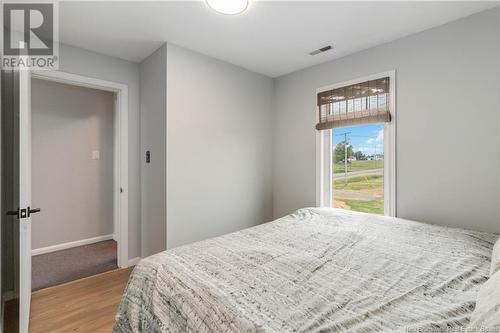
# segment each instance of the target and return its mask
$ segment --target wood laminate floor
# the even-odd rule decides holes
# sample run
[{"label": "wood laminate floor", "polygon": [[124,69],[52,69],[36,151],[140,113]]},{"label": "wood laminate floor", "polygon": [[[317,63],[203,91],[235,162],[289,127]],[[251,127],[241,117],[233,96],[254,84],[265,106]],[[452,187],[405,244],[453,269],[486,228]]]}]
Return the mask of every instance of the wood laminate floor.
[{"label": "wood laminate floor", "polygon": [[86,333],[98,333],[111,332],[118,306],[132,268],[115,270],[61,285],[40,290],[33,293],[32,297],[30,323],[30,333],[67,333],[71,332]]}]

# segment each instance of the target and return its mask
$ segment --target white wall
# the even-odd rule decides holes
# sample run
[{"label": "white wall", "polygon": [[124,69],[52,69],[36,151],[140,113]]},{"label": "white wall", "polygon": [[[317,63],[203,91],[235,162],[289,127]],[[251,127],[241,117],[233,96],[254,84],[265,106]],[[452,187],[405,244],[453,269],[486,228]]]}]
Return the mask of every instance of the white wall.
[{"label": "white wall", "polygon": [[223,234],[272,220],[272,100],[273,82],[269,78],[173,45],[168,43],[167,50],[167,247],[169,248]]},{"label": "white wall", "polygon": [[131,62],[62,44],[60,46],[60,62],[59,69],[63,71],[100,79],[126,84],[128,88],[129,103],[128,108],[129,117],[128,121],[129,127],[129,164],[128,169],[129,175],[128,185],[129,205],[129,258],[139,257],[141,253],[141,212],[140,163],[141,159],[140,150],[140,116],[139,93],[139,65]]},{"label": "white wall", "polygon": [[[43,211],[32,216],[32,248],[34,249],[101,236],[113,234],[113,139],[114,97],[112,93],[98,90],[33,79],[32,84],[32,206],[43,207]],[[92,159],[91,151],[99,151],[99,160]]]},{"label": "white wall", "polygon": [[[141,252],[144,257],[166,250],[166,71],[167,49],[164,45],[140,64],[140,88],[141,110],[141,203],[142,215]],[[150,163],[146,163],[145,157],[146,151],[150,151],[151,157]]]},{"label": "white wall", "polygon": [[397,69],[397,215],[401,217],[438,224],[500,232],[499,213],[499,59],[498,11],[494,9],[430,30],[336,60],[275,79],[275,112],[276,124],[274,130],[274,217],[282,216],[302,207],[315,205],[315,90],[320,87],[388,70]]}]

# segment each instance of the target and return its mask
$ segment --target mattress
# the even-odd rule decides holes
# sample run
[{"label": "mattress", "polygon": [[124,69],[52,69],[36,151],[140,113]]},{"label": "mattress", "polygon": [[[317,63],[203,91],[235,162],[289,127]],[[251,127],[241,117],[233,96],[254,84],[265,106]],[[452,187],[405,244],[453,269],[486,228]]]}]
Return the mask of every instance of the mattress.
[{"label": "mattress", "polygon": [[248,229],[166,251],[142,260],[133,270],[117,313],[114,332],[385,332],[454,331],[467,326],[475,306],[475,299],[479,288],[488,279],[492,247],[499,235],[460,229],[443,227],[393,218],[333,209],[306,208],[280,219]]}]

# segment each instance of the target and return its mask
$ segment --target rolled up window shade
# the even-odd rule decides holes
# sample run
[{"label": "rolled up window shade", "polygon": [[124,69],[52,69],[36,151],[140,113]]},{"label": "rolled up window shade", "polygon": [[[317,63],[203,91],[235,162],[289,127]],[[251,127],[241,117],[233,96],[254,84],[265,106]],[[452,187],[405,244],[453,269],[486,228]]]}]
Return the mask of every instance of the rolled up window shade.
[{"label": "rolled up window shade", "polygon": [[391,122],[390,104],[389,77],[385,77],[379,79],[367,81],[322,92],[317,95],[317,102],[319,113],[319,122],[316,126],[316,130],[324,130],[341,127],[371,123]]}]

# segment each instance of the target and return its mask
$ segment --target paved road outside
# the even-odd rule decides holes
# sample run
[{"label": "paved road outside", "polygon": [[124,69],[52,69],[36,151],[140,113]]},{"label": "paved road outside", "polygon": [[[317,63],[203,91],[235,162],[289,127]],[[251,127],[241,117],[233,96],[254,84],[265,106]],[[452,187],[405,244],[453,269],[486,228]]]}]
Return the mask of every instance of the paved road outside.
[{"label": "paved road outside", "polygon": [[[347,178],[357,177],[364,176],[383,176],[383,169],[372,169],[370,170],[365,170],[349,172],[347,174]],[[344,179],[345,177],[345,173],[335,173],[334,176],[334,180]]]}]

